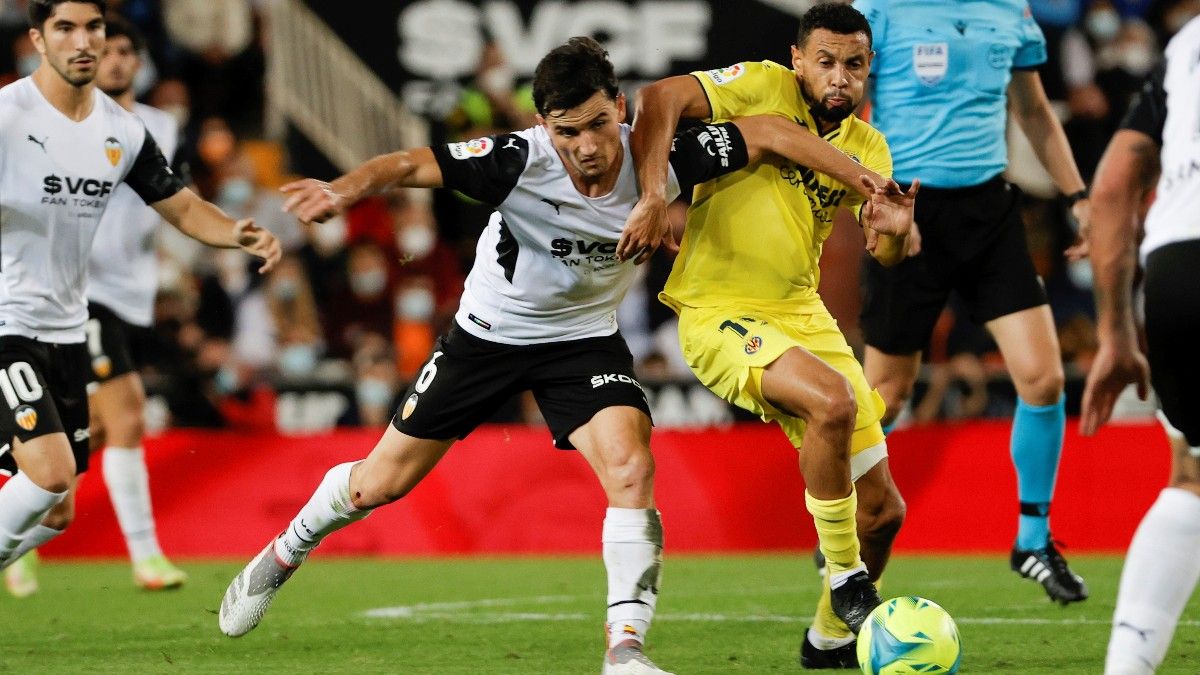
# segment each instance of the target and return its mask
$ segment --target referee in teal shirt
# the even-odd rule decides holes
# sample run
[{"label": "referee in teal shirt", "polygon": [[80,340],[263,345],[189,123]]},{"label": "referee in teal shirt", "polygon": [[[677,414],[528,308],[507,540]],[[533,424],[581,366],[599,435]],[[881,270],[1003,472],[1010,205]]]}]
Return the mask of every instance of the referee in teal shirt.
[{"label": "referee in teal shirt", "polygon": [[914,217],[920,232],[920,251],[892,269],[867,260],[862,325],[867,343],[865,371],[888,405],[884,424],[892,423],[910,396],[925,346],[951,291],[958,292],[974,321],[985,325],[998,344],[1019,396],[1011,438],[1011,452],[1018,479],[1019,524],[1010,564],[1018,574],[1041,583],[1049,597],[1064,604],[1088,598],[1084,580],[1072,573],[1050,538],[1048,517],[1065,428],[1063,363],[1046,295],[1031,261],[1020,216],[1018,191],[1001,177],[1008,163],[1005,128],[1010,110],[1060,191],[1070,199],[1075,216],[1083,223],[1087,212],[1087,193],[1060,124],[1048,103],[1036,68],[1046,60],[1046,42],[1025,0],[855,0],[852,4],[866,16],[873,31],[876,54],[872,66],[873,124],[886,135],[892,152],[895,179],[904,185],[918,178],[923,182]]}]

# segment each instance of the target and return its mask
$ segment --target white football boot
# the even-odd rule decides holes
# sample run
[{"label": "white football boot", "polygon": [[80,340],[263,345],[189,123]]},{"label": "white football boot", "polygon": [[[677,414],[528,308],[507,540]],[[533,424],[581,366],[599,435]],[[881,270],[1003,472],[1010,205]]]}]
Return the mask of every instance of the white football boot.
[{"label": "white football boot", "polygon": [[224,594],[219,613],[219,624],[221,632],[231,637],[239,637],[254,629],[262,619],[280,587],[288,580],[300,564],[288,566],[275,553],[275,540],[272,540],[233,580]]},{"label": "white football boot", "polygon": [[609,649],[606,653],[602,670],[602,675],[674,675],[658,667],[643,653],[641,644],[634,640],[627,640]]}]

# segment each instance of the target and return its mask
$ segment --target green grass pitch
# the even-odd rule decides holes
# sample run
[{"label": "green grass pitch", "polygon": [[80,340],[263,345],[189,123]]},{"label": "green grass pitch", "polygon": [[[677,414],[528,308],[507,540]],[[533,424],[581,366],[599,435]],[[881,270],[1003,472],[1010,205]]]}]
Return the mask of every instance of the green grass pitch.
[{"label": "green grass pitch", "polygon": [[[217,632],[216,611],[224,587],[241,565],[233,562],[187,564],[192,579],[183,590],[154,594],[133,589],[125,563],[43,563],[40,594],[24,601],[0,595],[0,672],[227,673],[598,673],[602,646],[604,572],[599,558],[527,558],[339,559],[318,557],[308,562],[285,587],[258,630],[235,641]],[[941,603],[958,620],[964,643],[963,673],[1101,673],[1121,558],[1076,555],[1071,563],[1090,583],[1092,599],[1066,609],[1047,602],[1040,588],[1013,575],[1002,557],[897,557],[885,578],[884,597],[917,593]],[[818,590],[816,573],[804,555],[668,557],[649,653],[662,666],[681,674],[801,672],[797,659],[799,637],[811,613]],[[1161,673],[1200,673],[1200,601],[1192,599]]]}]

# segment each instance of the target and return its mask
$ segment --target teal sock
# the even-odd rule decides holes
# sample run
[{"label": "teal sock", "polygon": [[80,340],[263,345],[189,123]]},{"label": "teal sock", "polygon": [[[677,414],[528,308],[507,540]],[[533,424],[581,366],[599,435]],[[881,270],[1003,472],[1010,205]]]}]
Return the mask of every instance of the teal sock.
[{"label": "teal sock", "polygon": [[1019,398],[1013,424],[1010,449],[1017,476],[1020,510],[1017,541],[1018,549],[1044,549],[1049,538],[1049,510],[1062,448],[1065,425],[1065,395],[1056,403],[1044,406],[1031,406]]}]

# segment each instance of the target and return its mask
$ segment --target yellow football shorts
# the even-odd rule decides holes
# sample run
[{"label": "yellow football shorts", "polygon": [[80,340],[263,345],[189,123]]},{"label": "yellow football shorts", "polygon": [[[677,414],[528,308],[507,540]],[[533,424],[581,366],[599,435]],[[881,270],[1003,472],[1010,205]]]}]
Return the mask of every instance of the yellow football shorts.
[{"label": "yellow football shorts", "polygon": [[857,417],[851,444],[851,456],[857,455],[867,449],[881,453],[884,436],[880,423],[886,407],[880,395],[868,385],[862,368],[833,318],[823,306],[813,314],[769,314],[754,310],[743,312],[727,307],[701,308],[682,307],[680,314],[679,333],[682,351],[691,369],[705,386],[734,405],[759,415],[765,421],[777,421],[796,448],[801,447],[806,425],[804,421],[779,410],[769,403],[760,391],[763,369],[792,347],[800,347],[816,356],[843,375],[853,387],[857,403]]}]

